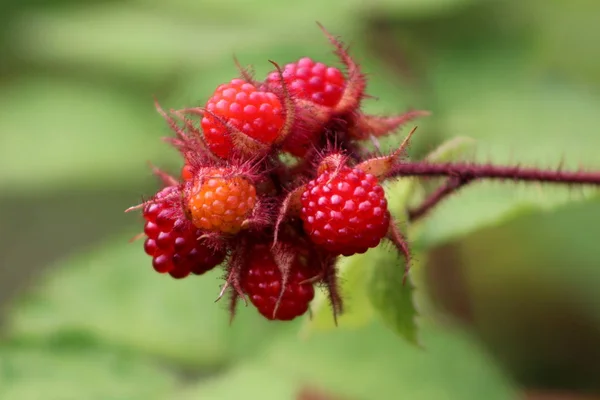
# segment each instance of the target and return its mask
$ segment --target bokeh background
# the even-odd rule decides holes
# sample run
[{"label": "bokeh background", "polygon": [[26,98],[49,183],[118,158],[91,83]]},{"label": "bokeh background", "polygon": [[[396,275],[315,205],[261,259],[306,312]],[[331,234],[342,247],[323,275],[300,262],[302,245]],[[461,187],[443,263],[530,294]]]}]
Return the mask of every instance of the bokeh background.
[{"label": "bokeh background", "polygon": [[[0,290],[2,341],[0,345],[0,399],[335,399],[559,399],[591,398],[600,391],[600,204],[593,191],[508,183],[476,184],[455,195],[409,233],[419,255],[417,291],[435,311],[423,311],[422,350],[401,338],[368,305],[358,323],[341,324],[337,329],[312,329],[307,320],[291,324],[266,323],[248,307],[230,327],[224,305],[212,303],[218,290],[217,273],[180,282],[153,273],[140,243],[127,243],[142,227],[141,217],[122,211],[155,191],[157,183],[147,169],[147,160],[177,172],[178,157],[158,139],[169,131],[152,106],[154,97],[166,107],[201,106],[217,85],[236,76],[233,54],[244,64],[253,64],[259,77],[270,69],[269,59],[285,64],[305,55],[330,63],[336,62],[315,21],[344,38],[371,81],[365,109],[377,113],[398,113],[412,107],[430,109],[434,116],[422,121],[409,153],[420,158],[451,137],[464,136],[475,140],[454,158],[549,167],[600,169],[600,3],[596,0],[308,0],[291,2],[270,0],[88,0],[3,0],[0,5]],[[360,261],[369,269],[369,255]],[[399,142],[401,133],[385,143]]]}]

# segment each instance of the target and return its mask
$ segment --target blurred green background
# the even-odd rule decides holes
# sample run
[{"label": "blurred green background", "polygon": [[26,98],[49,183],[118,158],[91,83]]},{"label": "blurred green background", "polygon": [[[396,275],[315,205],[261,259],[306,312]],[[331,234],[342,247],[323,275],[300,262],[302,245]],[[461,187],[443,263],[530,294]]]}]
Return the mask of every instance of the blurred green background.
[{"label": "blurred green background", "polygon": [[[217,85],[236,76],[233,54],[244,64],[253,64],[259,77],[270,69],[268,59],[286,64],[304,55],[335,64],[329,45],[314,23],[318,20],[347,43],[370,79],[367,111],[391,114],[415,107],[432,110],[434,116],[418,122],[419,130],[410,153],[421,158],[449,137],[468,136],[476,142],[456,157],[461,159],[553,167],[600,169],[600,2],[594,0],[308,0],[293,2],[269,0],[88,0],[3,0],[0,5],[0,297],[2,332],[0,347],[0,399],[321,399],[315,394],[298,394],[313,389],[325,398],[364,399],[574,399],[600,392],[600,247],[600,204],[593,191],[507,183],[475,184],[442,204],[430,217],[409,230],[418,255],[417,292],[430,307],[422,307],[421,350],[400,337],[368,306],[358,311],[361,290],[346,295],[356,300],[349,312],[361,317],[334,329],[313,329],[307,320],[291,324],[266,323],[248,307],[230,327],[225,305],[212,303],[218,291],[218,273],[180,282],[154,274],[140,244],[127,243],[142,227],[141,217],[122,212],[158,188],[146,161],[177,171],[177,155],[158,139],[169,133],[152,106],[154,96],[167,108],[202,104]],[[369,254],[358,263],[363,270],[372,267]],[[388,145],[399,142],[401,134],[389,139]]]}]

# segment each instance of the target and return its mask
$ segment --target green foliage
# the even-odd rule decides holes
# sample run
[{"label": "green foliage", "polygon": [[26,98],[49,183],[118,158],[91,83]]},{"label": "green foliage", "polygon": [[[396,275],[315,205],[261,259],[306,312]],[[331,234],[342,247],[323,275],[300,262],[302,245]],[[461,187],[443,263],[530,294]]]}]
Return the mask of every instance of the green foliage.
[{"label": "green foliage", "polygon": [[485,398],[504,399],[515,398],[510,384],[478,349],[474,343],[469,343],[466,337],[449,329],[442,331],[425,329],[422,333],[425,351],[398,339],[395,333],[375,322],[361,329],[343,329],[315,334],[305,341],[299,341],[293,336],[284,337],[267,350],[264,358],[274,369],[303,382],[346,396],[364,399],[406,397],[420,399],[442,398],[449,399],[472,399]]},{"label": "green foliage", "polygon": [[244,388],[243,393],[250,398],[273,399],[291,399],[303,386],[351,398],[366,399],[406,397],[413,399],[511,399],[515,395],[511,385],[469,339],[466,335],[457,331],[448,330],[444,332],[438,330],[426,329],[423,334],[426,352],[398,339],[390,330],[377,323],[372,323],[358,329],[341,329],[336,331],[316,332],[307,339],[300,340],[294,335],[283,336],[274,342],[259,359],[251,363],[244,363],[224,375],[185,390],[181,399],[193,399],[208,393],[214,398],[225,399],[236,399],[240,392],[238,388]]},{"label": "green foliage", "polygon": [[64,78],[46,78],[26,76],[4,85],[0,95],[0,183],[0,188],[23,191],[48,190],[78,182],[79,187],[93,188],[106,183],[131,182],[147,175],[146,159],[153,158],[159,161],[165,159],[165,155],[174,155],[160,141],[160,120],[155,118],[150,100],[145,106],[134,96],[120,92],[115,88],[109,88],[69,81]]},{"label": "green foliage", "polygon": [[103,349],[36,347],[4,347],[0,351],[0,396],[5,399],[33,400],[40,399],[55,400],[88,399],[93,400],[126,399],[130,400],[143,399],[163,399],[176,388],[176,379],[172,373],[165,369],[154,365],[145,358],[126,353],[120,353]]},{"label": "green foliage", "polygon": [[344,299],[344,312],[337,317],[337,322],[333,317],[333,311],[325,290],[317,291],[315,298],[311,304],[312,318],[306,321],[301,332],[302,337],[307,336],[314,332],[334,330],[338,327],[352,329],[366,325],[373,319],[374,313],[368,296],[366,282],[371,273],[372,258],[372,250],[364,254],[341,258],[338,267],[338,275],[341,287],[340,291]]},{"label": "green foliage", "polygon": [[227,400],[238,400],[242,392],[244,397],[268,400],[293,399],[299,389],[300,384],[279,370],[264,363],[256,362],[242,363],[227,373],[192,386],[183,390],[174,397],[175,400],[195,400],[199,398],[211,398]]},{"label": "green foliage", "polygon": [[377,255],[371,258],[372,270],[369,283],[369,298],[373,306],[378,310],[386,325],[398,333],[407,340],[414,343],[418,343],[416,319],[417,313],[413,300],[413,284],[409,278],[405,279],[404,263],[398,262],[398,256],[393,252],[379,248]]},{"label": "green foliage", "polygon": [[199,278],[177,281],[155,273],[147,263],[147,257],[141,250],[141,242],[127,243],[127,238],[121,237],[116,245],[102,247],[96,252],[73,260],[48,277],[33,294],[22,301],[9,318],[9,330],[12,336],[42,343],[54,338],[75,333],[88,337],[94,342],[101,342],[156,356],[191,367],[215,367],[227,364],[233,357],[257,351],[269,333],[286,326],[270,324],[251,308],[241,309],[233,327],[230,326],[225,298],[222,303],[213,304],[219,293],[221,272],[215,269]]}]

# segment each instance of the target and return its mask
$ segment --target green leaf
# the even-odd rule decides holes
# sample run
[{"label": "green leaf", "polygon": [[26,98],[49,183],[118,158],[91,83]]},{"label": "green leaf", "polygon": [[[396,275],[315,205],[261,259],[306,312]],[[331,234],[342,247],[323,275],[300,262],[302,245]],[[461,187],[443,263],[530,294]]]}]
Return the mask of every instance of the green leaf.
[{"label": "green leaf", "polygon": [[172,398],[176,400],[192,400],[203,399],[236,400],[243,398],[252,399],[271,400],[294,399],[297,392],[298,382],[280,371],[260,362],[251,363],[238,365],[224,374],[212,379],[201,382],[183,390]]},{"label": "green leaf", "polygon": [[[356,330],[340,330],[316,333],[306,340],[289,337],[280,338],[266,352],[263,360],[277,373],[274,378],[263,383],[267,388],[277,385],[282,374],[300,384],[308,385],[351,398],[362,399],[400,398],[421,399],[514,399],[516,394],[508,381],[470,338],[457,332],[428,327],[423,333],[424,351],[401,340],[390,330],[376,323]],[[239,393],[244,393],[245,388],[239,387]]]},{"label": "green leaf", "polygon": [[97,188],[101,183],[128,182],[149,176],[147,160],[158,162],[176,154],[158,139],[164,135],[162,121],[154,111],[151,99],[143,106],[138,105],[136,98],[115,90],[70,82],[66,80],[25,77],[4,85],[0,97],[0,129],[4,134],[0,136],[0,189],[25,190],[38,190],[52,189],[77,182],[80,187]]},{"label": "green leaf", "polygon": [[84,349],[14,348],[3,346],[0,352],[0,398],[26,400],[74,400],[79,399],[94,400],[125,399],[129,400],[144,399],[168,399],[176,386],[176,380],[168,371],[158,368],[146,359],[108,351]]},{"label": "green leaf", "polygon": [[[370,269],[362,278],[363,286],[370,303],[388,327],[405,339],[413,343],[417,343],[416,309],[414,303],[412,282],[403,283],[405,270],[404,261],[398,251],[388,243],[384,243],[368,252]],[[413,194],[417,181],[411,178],[403,178],[385,185],[389,209],[395,219],[395,224],[406,219],[405,213],[408,201]]]},{"label": "green leaf", "polygon": [[385,185],[386,198],[391,215],[395,218],[396,222],[402,222],[406,220],[406,214],[407,204],[413,193],[418,182],[416,179],[408,177],[404,177],[394,181],[386,182]]},{"label": "green leaf", "polygon": [[222,273],[219,268],[199,277],[193,276],[183,280],[176,280],[152,271],[150,258],[144,254],[141,242],[129,244],[125,237],[116,244],[99,249],[86,256],[77,257],[52,269],[52,274],[13,308],[8,320],[8,330],[11,337],[43,342],[52,338],[77,333],[89,336],[92,340],[162,357],[190,367],[209,367],[223,364],[256,351],[281,329],[291,329],[294,325],[271,323],[263,318],[251,307],[240,307],[236,320],[230,326],[226,300],[216,304]]},{"label": "green leaf", "polygon": [[[368,324],[373,318],[373,310],[370,304],[365,283],[374,266],[373,249],[363,254],[341,258],[338,264],[338,279],[341,285],[340,292],[344,301],[344,312],[337,317],[337,329],[354,329]],[[332,330],[336,328],[332,308],[325,290],[319,290],[316,294],[311,306],[312,318],[306,319],[301,331],[301,336],[306,337],[315,332]]]},{"label": "green leaf", "polygon": [[377,254],[372,257],[373,270],[368,285],[370,302],[378,311],[385,324],[402,337],[412,343],[418,344],[416,317],[417,313],[413,300],[414,292],[413,282],[409,278],[404,283],[404,263],[399,261],[399,256],[393,251],[379,247],[373,251]]},{"label": "green leaf", "polygon": [[296,335],[281,336],[256,359],[251,362],[242,364],[220,376],[184,390],[176,400],[204,398],[237,399],[241,397],[267,399],[293,399],[301,388],[309,388],[353,399],[381,399],[408,398],[412,399],[477,400],[484,398],[492,400],[514,399],[517,394],[509,381],[471,338],[457,331],[428,327],[424,335],[425,351],[400,340],[388,329],[376,323],[352,330],[342,329],[325,332],[315,332],[307,339],[299,340]]},{"label": "green leaf", "polygon": [[434,150],[428,154],[425,158],[426,161],[436,163],[441,163],[445,162],[456,161],[464,156],[466,152],[471,152],[476,142],[471,138],[462,136],[458,136],[445,141]]}]

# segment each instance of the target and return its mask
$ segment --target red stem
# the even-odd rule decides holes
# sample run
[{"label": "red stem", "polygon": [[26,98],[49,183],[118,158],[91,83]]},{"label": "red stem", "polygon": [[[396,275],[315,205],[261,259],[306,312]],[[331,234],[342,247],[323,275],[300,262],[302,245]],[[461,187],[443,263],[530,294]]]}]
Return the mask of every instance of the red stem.
[{"label": "red stem", "polygon": [[600,186],[600,171],[576,171],[544,170],[536,168],[526,168],[518,166],[503,166],[488,164],[460,163],[431,163],[424,161],[420,162],[404,162],[395,166],[389,176],[394,177],[412,176],[417,177],[449,177],[448,182],[433,193],[417,208],[409,211],[409,217],[413,221],[422,217],[442,200],[463,186],[475,180],[506,180],[573,185],[589,185]]},{"label": "red stem", "polygon": [[452,177],[447,180],[445,184],[439,187],[436,191],[431,194],[416,208],[408,210],[408,217],[411,222],[421,218],[431,210],[432,210],[434,206],[442,200],[473,180],[464,180],[456,177]]}]

